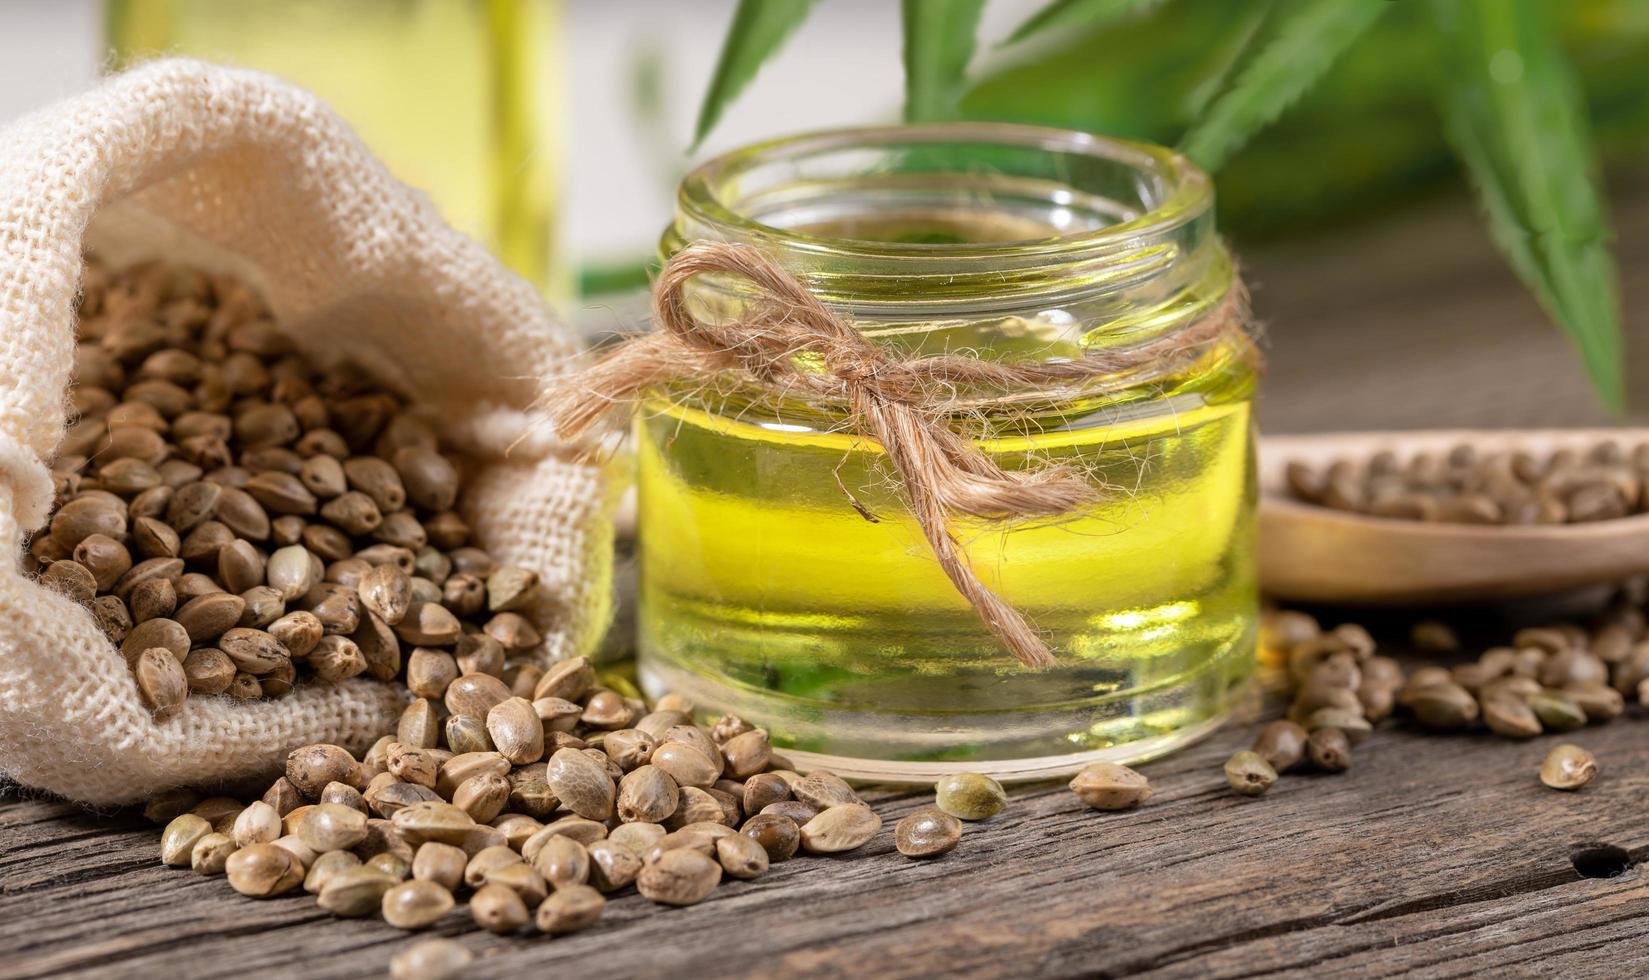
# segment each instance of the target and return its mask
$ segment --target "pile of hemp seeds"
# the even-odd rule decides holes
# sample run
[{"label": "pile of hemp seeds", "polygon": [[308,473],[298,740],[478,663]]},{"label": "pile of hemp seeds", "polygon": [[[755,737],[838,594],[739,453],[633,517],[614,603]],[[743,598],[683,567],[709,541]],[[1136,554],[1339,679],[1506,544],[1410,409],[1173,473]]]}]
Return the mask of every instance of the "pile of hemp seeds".
[{"label": "pile of hemp seeds", "polygon": [[[1311,615],[1290,610],[1268,612],[1262,626],[1263,645],[1285,653],[1291,698],[1286,716],[1263,725],[1250,749],[1233,754],[1224,770],[1233,791],[1253,797],[1265,793],[1284,772],[1308,768],[1337,774],[1350,768],[1353,748],[1389,717],[1431,733],[1460,733],[1485,730],[1506,739],[1525,739],[1607,723],[1624,714],[1629,700],[1649,705],[1649,624],[1644,611],[1644,584],[1636,581],[1625,587],[1589,627],[1567,621],[1519,629],[1503,644],[1486,649],[1474,659],[1448,666],[1426,664],[1406,673],[1396,659],[1377,654],[1373,638],[1363,626],[1347,623],[1325,631]],[[1598,774],[1597,760],[1584,749],[1566,742],[1550,751],[1538,775],[1552,789],[1577,790]],[[1462,647],[1453,629],[1438,620],[1423,620],[1412,627],[1410,643],[1424,652],[1458,655]]]},{"label": "pile of hemp seeds", "polygon": [[[725,878],[750,879],[796,854],[833,854],[856,850],[881,831],[882,821],[845,782],[824,771],[800,776],[760,730],[732,716],[702,727],[685,699],[668,696],[649,706],[622,677],[599,678],[583,657],[540,666],[540,637],[525,614],[540,588],[533,572],[499,564],[470,541],[470,529],[454,509],[470,463],[440,443],[433,420],[350,367],[324,369],[297,353],[253,292],[236,279],[154,263],[118,271],[87,261],[71,401],[76,418],[52,467],[57,496],[49,523],[27,548],[40,583],[84,603],[132,669],[138,693],[159,719],[173,715],[189,696],[281,697],[302,681],[332,683],[361,675],[404,684],[411,698],[397,725],[358,760],[342,747],[316,743],[291,752],[283,775],[255,802],[178,790],[153,797],[144,812],[162,824],[161,860],[226,879],[239,894],[263,898],[304,890],[337,916],[381,915],[391,926],[418,930],[443,918],[463,892],[476,925],[503,935],[531,925],[549,936],[583,929],[599,918],[607,895],[630,887],[662,906],[699,903]],[[951,814],[933,807],[907,816],[894,832],[898,850],[913,858],[940,856],[957,845],[962,824]],[[449,976],[470,957],[461,945],[442,939],[406,950],[393,965],[397,976]]]},{"label": "pile of hemp seeds", "polygon": [[115,272],[87,260],[71,396],[75,417],[52,468],[57,496],[49,525],[31,539],[29,550],[42,583],[86,604],[134,672],[142,699],[160,718],[172,715],[191,694],[266,699],[285,695],[303,675],[334,682],[365,674],[384,681],[403,678],[418,696],[435,696],[459,673],[485,675],[530,693],[540,636],[522,610],[533,601],[539,582],[534,572],[500,564],[470,542],[470,527],[454,509],[468,463],[442,448],[433,421],[358,371],[346,367],[324,371],[296,352],[257,297],[237,279],[153,263]]}]

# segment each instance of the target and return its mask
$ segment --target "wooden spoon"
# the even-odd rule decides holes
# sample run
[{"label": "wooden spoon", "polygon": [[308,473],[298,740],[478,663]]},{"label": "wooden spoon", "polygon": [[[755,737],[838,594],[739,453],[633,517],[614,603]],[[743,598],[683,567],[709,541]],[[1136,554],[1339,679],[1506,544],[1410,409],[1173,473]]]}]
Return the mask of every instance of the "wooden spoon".
[{"label": "wooden spoon", "polygon": [[1615,440],[1627,447],[1649,441],[1649,429],[1384,432],[1265,437],[1261,442],[1259,471],[1261,499],[1258,551],[1262,589],[1285,600],[1362,604],[1423,604],[1505,599],[1569,590],[1649,573],[1649,513],[1590,523],[1535,526],[1487,526],[1379,518],[1300,502],[1286,493],[1285,465],[1295,460],[1319,467],[1339,458],[1362,459],[1387,449],[1404,458],[1422,450],[1441,454],[1464,442],[1483,452],[1524,449],[1541,456],[1565,447],[1584,452],[1602,441]]}]

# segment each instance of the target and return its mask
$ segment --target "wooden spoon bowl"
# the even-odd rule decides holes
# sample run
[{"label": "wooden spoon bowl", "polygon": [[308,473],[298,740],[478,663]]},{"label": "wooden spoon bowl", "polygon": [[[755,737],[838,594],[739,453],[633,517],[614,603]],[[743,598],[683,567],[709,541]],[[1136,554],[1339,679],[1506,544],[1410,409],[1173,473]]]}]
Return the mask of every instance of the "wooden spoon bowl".
[{"label": "wooden spoon bowl", "polygon": [[1649,573],[1649,513],[1590,523],[1527,526],[1471,525],[1376,517],[1305,503],[1289,495],[1284,470],[1291,460],[1322,468],[1340,457],[1361,461],[1385,449],[1405,458],[1423,450],[1441,454],[1464,442],[1484,452],[1525,450],[1543,456],[1564,447],[1584,451],[1602,441],[1615,440],[1628,447],[1649,441],[1649,429],[1381,432],[1265,437],[1261,442],[1259,469],[1261,500],[1258,550],[1262,589],[1285,600],[1368,605],[1435,604],[1506,599],[1565,591]]}]

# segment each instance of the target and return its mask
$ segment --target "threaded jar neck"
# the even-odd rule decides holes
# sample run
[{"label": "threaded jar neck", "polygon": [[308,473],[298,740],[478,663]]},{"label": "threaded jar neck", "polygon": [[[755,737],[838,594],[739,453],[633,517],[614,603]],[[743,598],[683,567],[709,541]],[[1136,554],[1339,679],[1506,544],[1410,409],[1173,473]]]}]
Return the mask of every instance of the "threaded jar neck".
[{"label": "threaded jar neck", "polygon": [[1206,309],[1229,289],[1233,277],[1229,257],[1214,232],[1211,181],[1184,157],[1163,147],[1066,130],[993,123],[946,123],[827,131],[767,141],[710,160],[687,175],[678,193],[677,216],[660,243],[665,256],[700,238],[757,245],[827,302],[868,330],[924,320],[1047,315],[1088,342],[1114,343],[1141,327],[1154,334]]}]

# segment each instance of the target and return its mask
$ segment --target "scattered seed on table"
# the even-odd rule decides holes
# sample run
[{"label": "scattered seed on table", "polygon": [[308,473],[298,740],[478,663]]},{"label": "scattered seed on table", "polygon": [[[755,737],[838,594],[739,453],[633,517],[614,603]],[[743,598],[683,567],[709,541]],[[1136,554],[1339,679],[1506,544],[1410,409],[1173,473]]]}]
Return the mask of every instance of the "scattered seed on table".
[{"label": "scattered seed on table", "polygon": [[1323,728],[1309,734],[1307,742],[1307,753],[1314,766],[1326,772],[1336,773],[1348,770],[1351,763],[1351,746],[1344,733],[1335,728]]},{"label": "scattered seed on table", "polygon": [[1546,757],[1540,769],[1540,779],[1545,785],[1554,789],[1568,791],[1577,790],[1589,783],[1598,773],[1598,765],[1592,753],[1576,745],[1565,743],[1553,748]]},{"label": "scattered seed on table", "polygon": [[999,782],[985,775],[974,773],[956,773],[943,776],[935,786],[935,802],[939,809],[960,819],[974,821],[987,819],[999,813],[1007,805],[1007,794]]},{"label": "scattered seed on table", "polygon": [[916,811],[902,818],[895,826],[895,846],[901,854],[913,858],[928,858],[942,855],[956,848],[962,833],[962,825],[959,819],[935,807],[928,807]]},{"label": "scattered seed on table", "polygon": [[458,942],[448,939],[432,939],[413,944],[395,955],[391,961],[390,972],[393,980],[455,980],[462,975],[473,958],[473,954]]},{"label": "scattered seed on table", "polygon": [[1117,811],[1131,808],[1151,797],[1152,791],[1146,776],[1124,765],[1103,762],[1091,764],[1080,771],[1068,784],[1073,793],[1089,807],[1104,811]]},{"label": "scattered seed on table", "polygon": [[1308,733],[1300,724],[1284,719],[1279,719],[1266,724],[1257,735],[1251,748],[1263,758],[1279,773],[1285,772],[1299,764],[1305,758]]},{"label": "scattered seed on table", "polygon": [[1227,782],[1236,793],[1246,796],[1258,796],[1264,794],[1278,780],[1277,772],[1266,759],[1256,752],[1249,750],[1236,752],[1225,764],[1224,771]]}]

